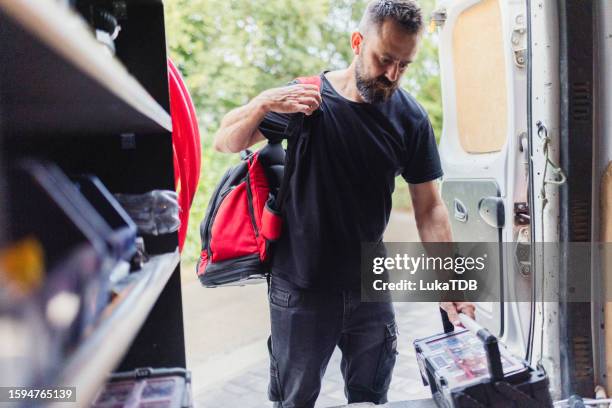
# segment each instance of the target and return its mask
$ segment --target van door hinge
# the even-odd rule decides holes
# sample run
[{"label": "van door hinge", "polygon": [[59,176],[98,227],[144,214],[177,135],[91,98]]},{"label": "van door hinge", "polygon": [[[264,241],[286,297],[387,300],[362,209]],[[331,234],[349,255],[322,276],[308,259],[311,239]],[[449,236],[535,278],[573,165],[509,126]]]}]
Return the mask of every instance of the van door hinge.
[{"label": "van door hinge", "polygon": [[515,259],[515,264],[519,273],[524,277],[529,277],[531,274],[532,265],[531,264],[531,253],[530,230],[527,226],[521,227],[518,233],[514,255]]},{"label": "van door hinge", "polygon": [[429,32],[432,33],[437,28],[442,28],[447,18],[447,14],[446,9],[440,9],[433,11],[430,19]]},{"label": "van door hinge", "polygon": [[512,48],[514,55],[514,61],[516,65],[520,68],[524,68],[526,64],[527,50],[526,39],[527,41],[526,34],[527,32],[525,24],[525,16],[521,14],[516,16],[515,21],[515,25],[512,32],[511,38]]},{"label": "van door hinge", "polygon": [[516,225],[530,225],[530,216],[528,204],[525,202],[518,202],[514,204],[514,221]]}]

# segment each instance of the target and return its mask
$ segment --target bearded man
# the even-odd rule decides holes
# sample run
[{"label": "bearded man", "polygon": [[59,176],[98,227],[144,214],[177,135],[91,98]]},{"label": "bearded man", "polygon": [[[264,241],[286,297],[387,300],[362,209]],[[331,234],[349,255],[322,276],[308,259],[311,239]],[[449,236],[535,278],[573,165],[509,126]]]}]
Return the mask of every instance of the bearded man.
[{"label": "bearded man", "polygon": [[[391,199],[396,176],[400,174],[409,185],[419,236],[423,242],[450,242],[452,238],[448,214],[440,196],[436,180],[443,175],[433,130],[425,110],[410,94],[400,87],[400,80],[416,57],[423,30],[423,18],[419,6],[412,0],[374,0],[369,3],[357,31],[350,38],[354,59],[347,69],[323,72],[320,92],[316,85],[297,84],[266,90],[245,105],[230,112],[224,117],[215,139],[215,149],[225,152],[238,152],[262,140],[276,141],[284,137],[290,114],[301,113],[309,116],[319,110],[311,119],[308,143],[298,147],[283,211],[284,233],[275,246],[271,269],[270,306],[271,336],[268,342],[271,362],[269,396],[278,408],[313,407],[318,396],[324,371],[336,345],[342,352],[341,368],[348,402],[385,403],[397,352],[397,331],[392,303],[360,302],[360,249],[362,243],[380,242],[388,222],[392,204]],[[455,323],[459,310],[473,316],[475,306],[467,302],[446,302],[441,305]]]}]

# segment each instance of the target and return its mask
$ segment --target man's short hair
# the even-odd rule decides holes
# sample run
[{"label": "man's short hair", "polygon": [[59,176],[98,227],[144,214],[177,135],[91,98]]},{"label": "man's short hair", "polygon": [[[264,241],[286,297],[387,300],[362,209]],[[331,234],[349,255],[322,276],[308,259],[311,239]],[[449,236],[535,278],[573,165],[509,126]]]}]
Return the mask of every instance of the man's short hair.
[{"label": "man's short hair", "polygon": [[371,28],[375,28],[379,29],[382,24],[385,20],[390,19],[396,22],[410,34],[416,34],[421,31],[423,24],[422,12],[418,4],[413,0],[373,0],[368,3],[365,11],[359,26],[359,30],[363,35]]}]

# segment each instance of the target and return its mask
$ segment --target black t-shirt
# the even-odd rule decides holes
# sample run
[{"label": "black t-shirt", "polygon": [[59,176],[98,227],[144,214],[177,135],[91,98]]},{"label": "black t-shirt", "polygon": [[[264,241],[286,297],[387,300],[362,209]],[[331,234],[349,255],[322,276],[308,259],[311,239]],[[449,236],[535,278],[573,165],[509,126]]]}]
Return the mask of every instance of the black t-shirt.
[{"label": "black t-shirt", "polygon": [[[300,288],[311,289],[360,289],[360,249],[362,243],[380,242],[389,220],[396,175],[401,174],[408,183],[422,183],[442,177],[442,171],[433,130],[426,112],[411,95],[399,88],[388,101],[376,104],[360,103],[349,100],[338,94],[327,79],[323,76],[321,113],[305,119],[311,121],[311,129],[306,143],[298,144],[295,166],[283,212],[283,235],[275,245],[271,273]],[[269,113],[258,128],[268,140],[283,139],[289,115]]]}]

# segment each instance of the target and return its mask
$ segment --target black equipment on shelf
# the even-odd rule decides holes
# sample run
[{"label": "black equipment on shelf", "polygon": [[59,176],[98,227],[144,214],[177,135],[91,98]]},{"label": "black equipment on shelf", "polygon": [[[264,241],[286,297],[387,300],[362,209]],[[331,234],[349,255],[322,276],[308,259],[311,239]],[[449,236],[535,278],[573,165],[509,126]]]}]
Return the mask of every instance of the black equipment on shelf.
[{"label": "black equipment on shelf", "polygon": [[9,169],[9,189],[12,199],[9,205],[10,231],[13,240],[31,239],[39,244],[43,254],[43,273],[40,284],[40,295],[36,300],[47,321],[58,359],[80,341],[86,330],[94,325],[109,301],[111,292],[110,274],[119,260],[129,261],[136,253],[136,226],[112,195],[96,176],[80,176],[76,178],[77,184],[67,177],[57,165],[46,161],[29,159],[19,161]]},{"label": "black equipment on shelf", "polygon": [[75,178],[76,184],[82,194],[94,207],[107,223],[112,232],[105,237],[111,253],[117,260],[122,259],[128,261],[136,254],[136,245],[137,227],[125,210],[121,206],[112,194],[96,176],[90,175],[84,175]]},{"label": "black equipment on shelf", "polygon": [[9,233],[12,241],[26,240],[37,243],[41,254],[39,283],[28,305],[42,317],[46,331],[46,361],[40,372],[31,374],[44,377],[48,368],[53,367],[78,344],[86,329],[96,321],[108,300],[108,289],[109,255],[104,236],[110,231],[104,220],[78,190],[69,178],[55,165],[48,162],[35,160],[22,160],[8,168],[10,201],[8,206],[9,212]]},{"label": "black equipment on shelf", "polygon": [[92,255],[92,263],[85,269],[92,274],[96,273],[107,254],[107,248],[103,236],[109,233],[106,223],[57,165],[42,161],[23,160],[10,168],[8,174],[9,193],[12,199],[9,204],[10,232],[13,240],[33,236],[39,241],[44,249],[46,270],[52,270],[59,263],[65,261],[69,255],[75,251],[89,251]]}]

